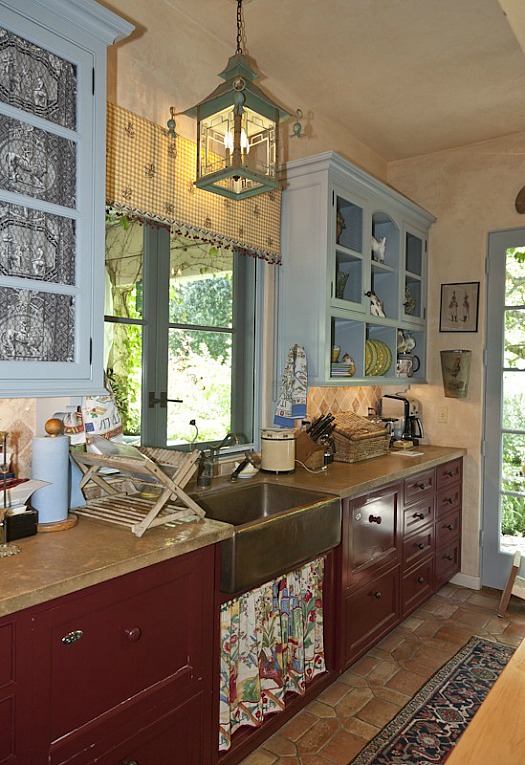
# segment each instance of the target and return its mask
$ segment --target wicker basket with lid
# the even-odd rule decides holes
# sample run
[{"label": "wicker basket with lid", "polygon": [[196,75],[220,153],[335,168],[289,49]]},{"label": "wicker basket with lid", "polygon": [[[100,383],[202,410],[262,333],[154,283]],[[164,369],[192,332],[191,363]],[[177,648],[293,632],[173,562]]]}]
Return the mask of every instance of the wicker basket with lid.
[{"label": "wicker basket with lid", "polygon": [[342,412],[335,415],[335,427],[333,434],[336,450],[334,458],[335,461],[351,463],[383,455],[388,452],[390,441],[390,435],[388,430],[353,412]]}]

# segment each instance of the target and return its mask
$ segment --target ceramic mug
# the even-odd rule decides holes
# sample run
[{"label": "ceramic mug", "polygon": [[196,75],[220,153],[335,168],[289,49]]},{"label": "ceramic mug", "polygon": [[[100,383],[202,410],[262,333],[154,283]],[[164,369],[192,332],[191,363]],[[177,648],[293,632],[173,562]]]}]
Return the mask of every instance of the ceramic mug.
[{"label": "ceramic mug", "polygon": [[410,353],[398,353],[396,368],[396,377],[411,377],[420,369],[420,361],[419,357]]}]

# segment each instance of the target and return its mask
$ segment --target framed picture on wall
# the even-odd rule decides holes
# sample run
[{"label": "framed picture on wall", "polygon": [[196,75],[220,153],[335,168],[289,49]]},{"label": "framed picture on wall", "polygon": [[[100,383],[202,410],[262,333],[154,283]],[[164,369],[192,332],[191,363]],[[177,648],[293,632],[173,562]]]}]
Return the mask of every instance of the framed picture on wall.
[{"label": "framed picture on wall", "polygon": [[441,284],[440,323],[440,332],[478,332],[478,324],[479,292],[480,282],[468,282],[464,283]]}]

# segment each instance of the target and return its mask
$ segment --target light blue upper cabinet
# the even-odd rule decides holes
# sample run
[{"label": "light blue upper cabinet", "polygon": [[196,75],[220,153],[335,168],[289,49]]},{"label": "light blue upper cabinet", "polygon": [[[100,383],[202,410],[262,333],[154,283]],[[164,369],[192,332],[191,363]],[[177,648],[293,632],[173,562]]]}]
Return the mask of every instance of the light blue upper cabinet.
[{"label": "light blue upper cabinet", "polygon": [[326,153],[288,163],[285,170],[285,189],[283,196],[282,237],[283,263],[279,271],[278,312],[278,379],[285,362],[288,349],[296,343],[306,347],[309,385],[395,384],[397,380],[397,356],[406,352],[418,357],[413,382],[425,380],[427,235],[434,217],[391,188],[370,176],[335,153]]},{"label": "light blue upper cabinet", "polygon": [[104,236],[106,62],[107,46],[128,35],[134,27],[91,0],[0,0],[0,397],[85,394],[103,389]]}]

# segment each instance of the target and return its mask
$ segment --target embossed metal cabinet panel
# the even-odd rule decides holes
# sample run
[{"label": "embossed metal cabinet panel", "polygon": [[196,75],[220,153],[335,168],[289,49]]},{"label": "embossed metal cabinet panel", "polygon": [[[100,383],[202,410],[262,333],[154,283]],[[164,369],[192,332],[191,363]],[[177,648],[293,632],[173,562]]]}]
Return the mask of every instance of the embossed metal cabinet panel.
[{"label": "embossed metal cabinet panel", "polygon": [[[37,0],[0,0],[0,54],[4,75],[0,79],[0,396],[64,395],[102,390],[104,271],[105,83],[106,47],[120,34],[109,23],[119,19],[94,3],[84,7],[66,0],[50,0],[46,8]],[[132,26],[123,21],[120,35],[128,34]]]}]

